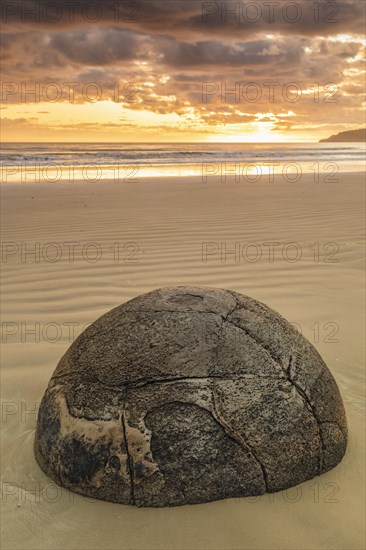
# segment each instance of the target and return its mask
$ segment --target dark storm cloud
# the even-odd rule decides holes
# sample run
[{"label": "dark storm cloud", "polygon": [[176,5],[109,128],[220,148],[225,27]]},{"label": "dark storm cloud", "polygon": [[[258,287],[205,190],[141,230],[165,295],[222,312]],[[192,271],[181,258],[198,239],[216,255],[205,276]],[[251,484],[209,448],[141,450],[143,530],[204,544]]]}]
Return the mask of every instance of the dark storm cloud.
[{"label": "dark storm cloud", "polygon": [[307,36],[321,35],[326,36],[340,32],[358,34],[363,32],[363,19],[365,12],[365,6],[363,1],[355,0],[321,0],[317,2],[306,0],[289,1],[285,0],[274,0],[246,1],[240,2],[203,2],[203,8],[200,14],[192,15],[189,20],[189,27],[207,33],[221,34],[228,31],[234,35],[242,34],[246,36],[251,33],[264,32],[274,32],[287,35],[291,34]]},{"label": "dark storm cloud", "polygon": [[[146,61],[157,70],[191,69],[212,71],[216,67],[225,66],[228,72],[232,66],[256,78],[266,77],[270,68],[272,73],[279,71],[283,78],[297,71],[302,63],[304,76],[314,77],[323,71],[329,75],[335,66],[339,75],[339,59],[349,57],[346,45],[342,43],[335,58],[324,41],[312,60],[304,56],[304,48],[310,46],[314,36],[357,32],[362,28],[365,3],[359,0],[325,1],[321,2],[276,0],[213,2],[203,2],[196,0],[136,0],[131,2],[122,0],[2,0],[2,20],[8,22],[3,25],[2,56],[5,72],[14,77],[19,76],[35,78],[39,69],[50,71],[61,67],[92,66],[97,67],[114,66],[123,69],[132,61]],[[284,20],[283,7],[295,4],[300,8],[301,18],[293,23]],[[269,3],[273,8],[274,23],[269,23],[264,15]],[[259,7],[263,16],[254,24],[247,20]],[[236,11],[234,15],[223,17],[227,9]],[[286,17],[294,18],[295,12],[288,8]],[[320,5],[318,15],[310,7],[315,5]],[[327,56],[329,63],[324,67],[323,60]]]},{"label": "dark storm cloud", "polygon": [[18,36],[17,34],[9,33],[5,33],[5,32],[0,34],[0,40],[1,48],[5,50],[6,50],[10,49],[15,40],[16,40]]},{"label": "dark storm cloud", "polygon": [[172,43],[165,53],[164,60],[167,63],[177,67],[193,67],[199,65],[225,65],[226,67],[235,66],[260,65],[258,66],[272,64],[279,60],[291,63],[296,63],[300,62],[303,52],[303,46],[307,42],[288,39],[286,42],[278,41],[274,45],[267,40],[260,40],[249,42],[241,42],[234,45],[226,45],[217,41],[211,41],[199,42],[195,44],[183,43]]},{"label": "dark storm cloud", "polygon": [[89,30],[80,30],[69,32],[58,32],[51,36],[49,43],[47,47],[52,50],[53,49],[61,53],[69,59],[78,63],[88,65],[111,65],[120,61],[130,60],[136,57],[138,40],[131,31],[123,31],[115,29],[103,29],[93,28]]},{"label": "dark storm cloud", "polygon": [[287,0],[230,0],[226,1],[172,0],[92,0],[2,0],[2,22],[16,25],[18,29],[24,27],[40,26],[55,30],[56,27],[87,26],[93,23],[100,25],[112,25],[137,29],[151,33],[170,35],[200,36],[225,35],[229,34],[237,36],[275,31],[282,34],[313,35],[330,35],[338,32],[359,34],[364,32],[363,19],[365,12],[365,3],[361,0],[321,0],[317,2],[306,0],[298,0],[291,2]]}]

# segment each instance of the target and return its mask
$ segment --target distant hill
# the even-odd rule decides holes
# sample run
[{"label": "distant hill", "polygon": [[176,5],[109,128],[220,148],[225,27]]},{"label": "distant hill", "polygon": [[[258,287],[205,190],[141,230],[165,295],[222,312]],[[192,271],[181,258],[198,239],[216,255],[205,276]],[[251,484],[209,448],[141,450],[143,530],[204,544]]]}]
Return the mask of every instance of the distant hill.
[{"label": "distant hill", "polygon": [[341,132],[335,135],[333,135],[325,139],[320,140],[320,142],[366,142],[366,128],[362,129],[347,131]]}]

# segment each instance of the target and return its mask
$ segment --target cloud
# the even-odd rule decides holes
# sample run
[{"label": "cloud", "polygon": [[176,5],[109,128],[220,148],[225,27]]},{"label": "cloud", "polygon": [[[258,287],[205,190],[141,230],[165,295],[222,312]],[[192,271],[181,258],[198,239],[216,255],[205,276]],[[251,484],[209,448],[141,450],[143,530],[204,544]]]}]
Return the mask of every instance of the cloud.
[{"label": "cloud", "polygon": [[304,51],[304,47],[307,42],[303,40],[288,39],[287,41],[279,39],[274,43],[268,39],[228,44],[224,44],[218,41],[212,41],[198,42],[194,44],[172,42],[166,50],[163,58],[164,62],[175,67],[192,67],[212,65],[216,67],[220,65],[227,67],[237,66],[244,67],[252,65],[262,66],[267,65],[272,67],[275,62],[300,63]]},{"label": "cloud", "polygon": [[[71,102],[83,104],[89,101],[85,88],[93,82],[102,90],[102,99],[120,103],[122,108],[141,117],[141,111],[180,117],[182,127],[196,119],[198,129],[251,123],[259,113],[272,113],[267,122],[272,121],[281,129],[291,128],[293,123],[282,119],[279,113],[294,110],[297,124],[309,124],[315,113],[319,124],[358,123],[362,112],[361,100],[364,89],[362,27],[366,3],[356,0],[336,2],[296,0],[302,17],[290,23],[296,12],[283,10],[290,2],[272,2],[274,21],[269,23],[268,0],[259,0],[249,3],[258,7],[260,17],[254,23],[255,13],[244,9],[247,2],[207,2],[180,0],[139,0],[128,2],[113,0],[82,0],[28,1],[2,0],[3,35],[2,39],[3,101],[8,104],[33,102],[31,94],[22,96],[22,86],[40,86],[41,90],[50,83],[61,87],[60,101],[71,101],[67,83],[76,83]],[[252,82],[262,91],[254,103],[242,91],[242,87]],[[302,93],[300,101],[291,102],[296,95],[285,87],[296,82]],[[215,91],[204,99],[203,86],[208,82],[214,83]],[[334,83],[338,89],[336,102],[327,102],[333,90],[324,87]],[[276,93],[273,102],[269,96],[268,83],[275,85]],[[49,100],[40,92],[38,102],[43,104]],[[235,14],[224,14],[230,6],[238,10]],[[314,12],[314,6],[319,6],[319,13]],[[236,92],[237,85],[240,89],[239,98]]]},{"label": "cloud", "polygon": [[115,0],[76,0],[72,3],[68,0],[26,0],[2,0],[2,21],[17,28],[38,27],[53,29],[60,28],[100,26],[106,25],[133,30],[141,30],[150,34],[163,34],[173,36],[180,34],[203,35],[217,35],[246,36],[270,31],[272,27],[275,31],[283,34],[311,36],[326,36],[336,33],[341,28],[343,33],[363,34],[364,1],[356,0],[346,0],[330,2],[323,0],[313,3],[308,0],[298,0],[292,3],[284,0],[269,1],[259,0],[252,2],[227,0],[227,2],[221,0],[208,2],[202,1],[172,0],[135,0],[131,1]]},{"label": "cloud", "polygon": [[47,47],[60,53],[68,59],[72,61],[80,64],[100,66],[108,65],[112,65],[117,62],[125,61],[134,59],[137,54],[137,50],[138,39],[132,32],[115,29],[97,29],[93,28],[89,31],[85,30],[80,30],[69,32],[58,33],[50,37]]}]

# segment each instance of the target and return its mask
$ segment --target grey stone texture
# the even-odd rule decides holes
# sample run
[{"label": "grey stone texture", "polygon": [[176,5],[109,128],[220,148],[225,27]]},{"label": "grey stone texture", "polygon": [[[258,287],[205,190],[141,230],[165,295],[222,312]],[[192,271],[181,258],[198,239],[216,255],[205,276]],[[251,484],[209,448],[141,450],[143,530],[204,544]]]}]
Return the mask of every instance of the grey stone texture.
[{"label": "grey stone texture", "polygon": [[158,507],[198,503],[233,497],[244,497],[282,490],[310,479],[329,470],[341,461],[347,445],[347,426],[344,408],[335,380],[315,348],[278,313],[250,297],[222,289],[187,286],[159,289],[140,296],[106,313],[85,330],[75,341],[61,359],[51,379],[40,406],[35,439],[35,454],[40,467],[59,485],[86,496],[130,505]]}]

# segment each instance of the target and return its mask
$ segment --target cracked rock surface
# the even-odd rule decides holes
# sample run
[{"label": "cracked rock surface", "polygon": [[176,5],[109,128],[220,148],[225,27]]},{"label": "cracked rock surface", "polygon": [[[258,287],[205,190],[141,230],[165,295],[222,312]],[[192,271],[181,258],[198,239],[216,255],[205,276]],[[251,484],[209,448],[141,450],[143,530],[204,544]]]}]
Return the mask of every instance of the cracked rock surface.
[{"label": "cracked rock surface", "polygon": [[99,318],[80,335],[61,359],[51,379],[40,406],[35,439],[35,454],[40,467],[58,484],[85,496],[132,505],[157,507],[206,502],[225,498],[258,495],[291,487],[329,470],[341,461],[346,449],[347,429],[344,407],[334,378],[313,346],[281,316],[263,304],[247,296],[221,289],[185,286],[157,289],[121,305]]}]

